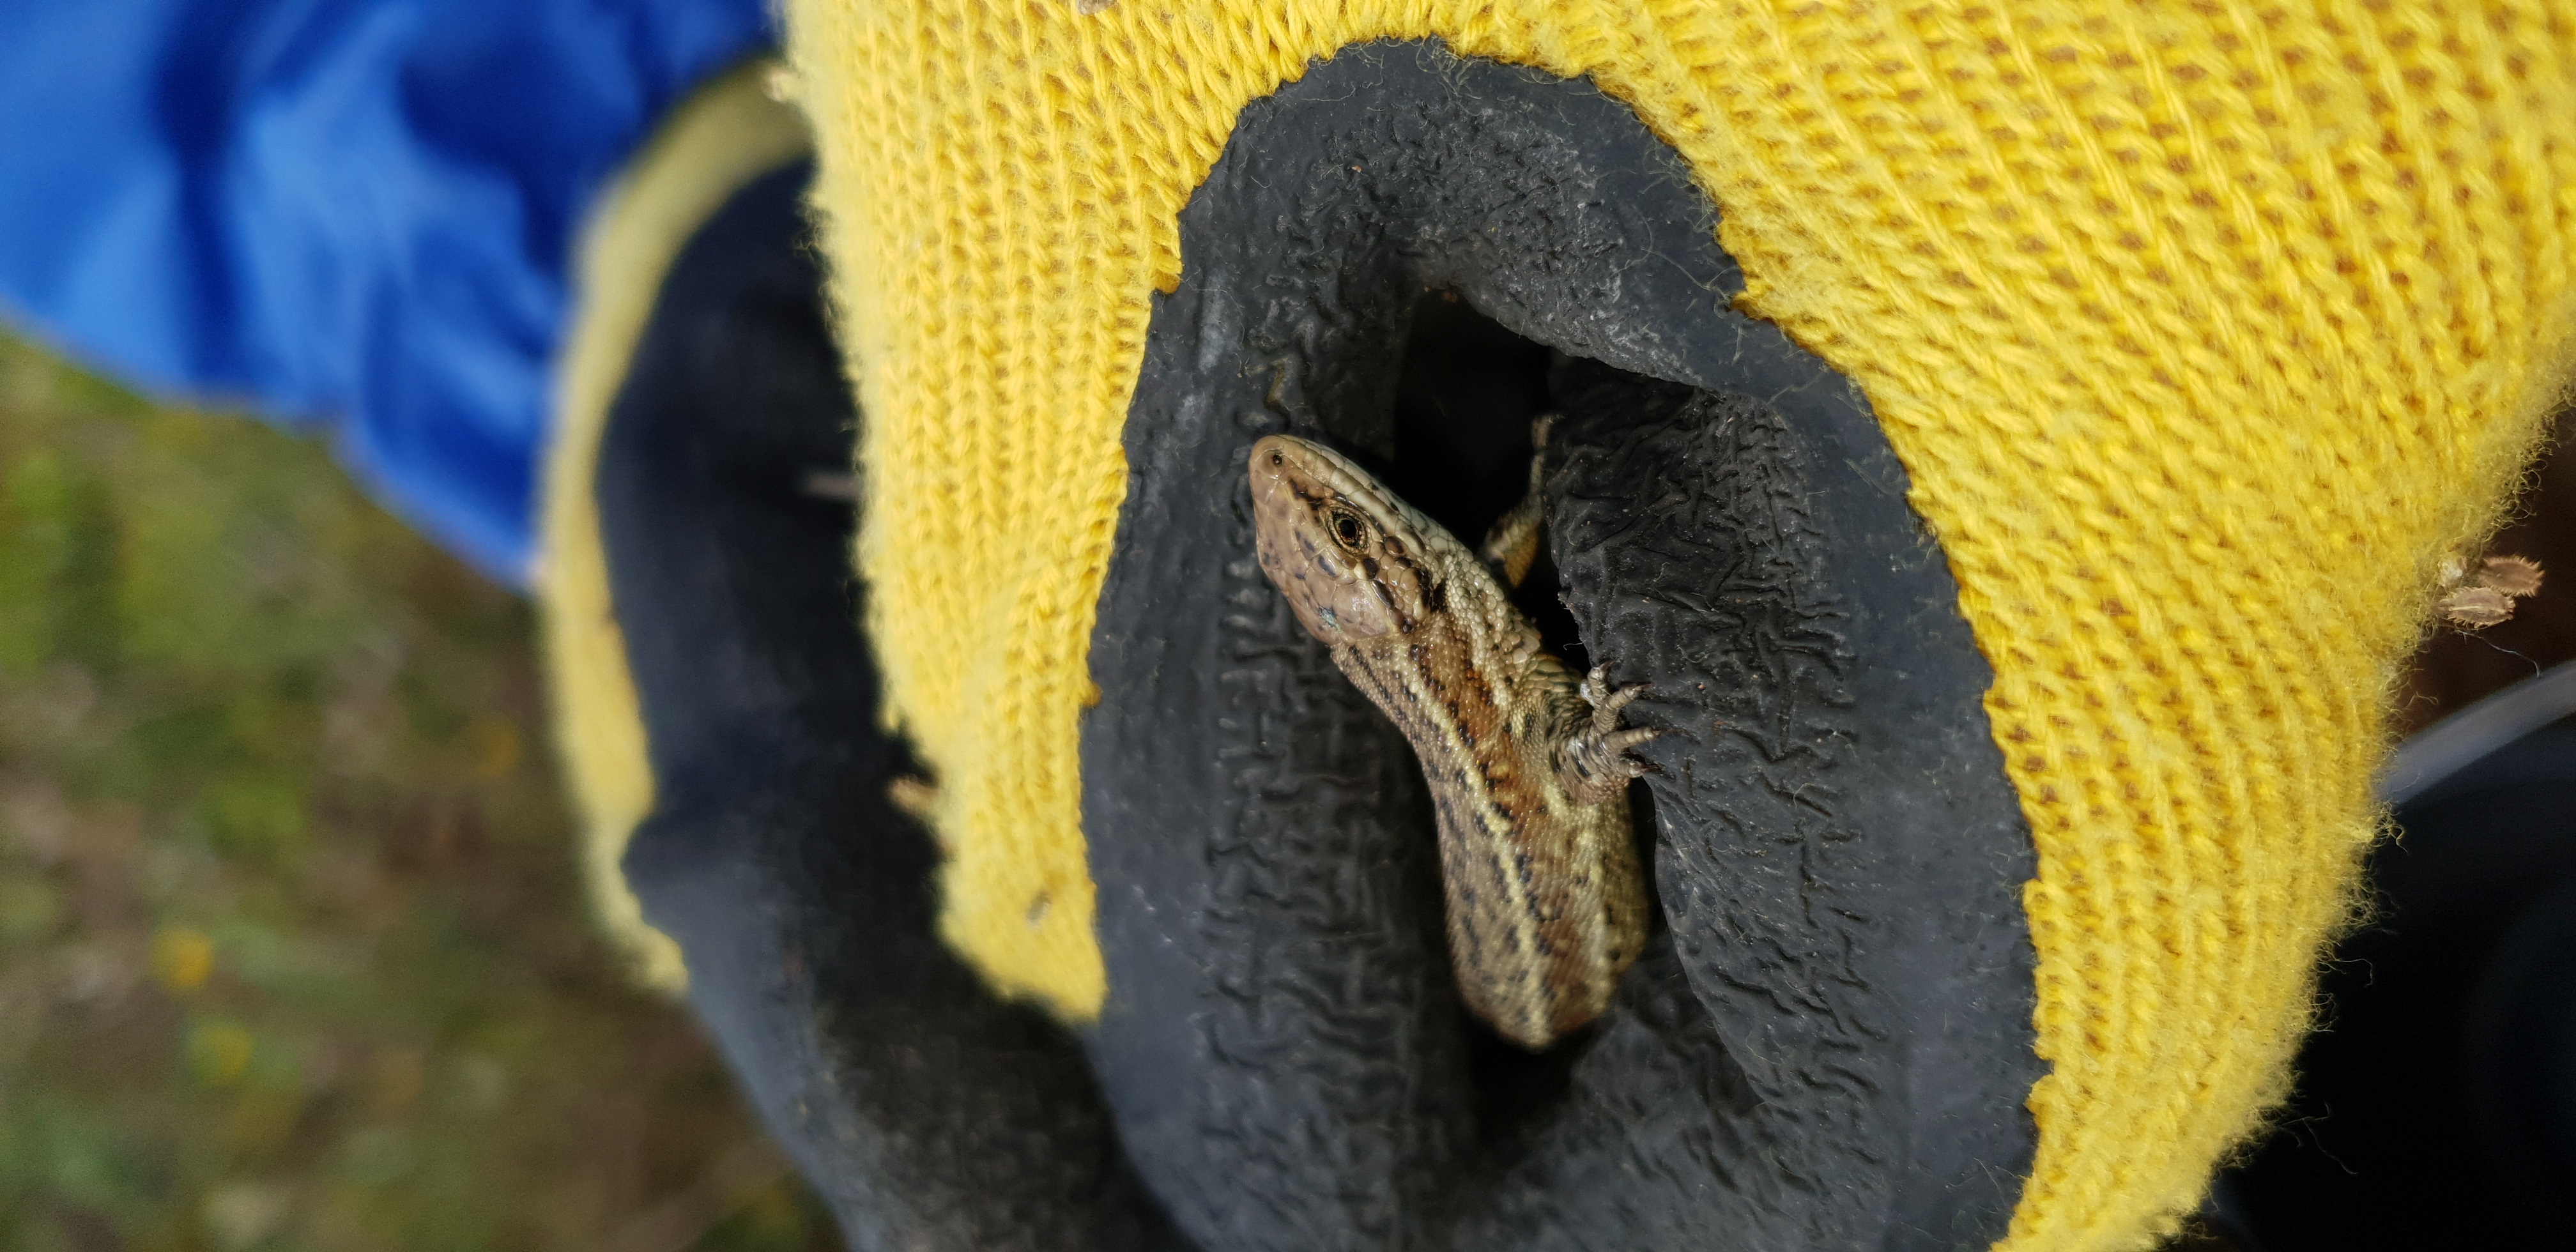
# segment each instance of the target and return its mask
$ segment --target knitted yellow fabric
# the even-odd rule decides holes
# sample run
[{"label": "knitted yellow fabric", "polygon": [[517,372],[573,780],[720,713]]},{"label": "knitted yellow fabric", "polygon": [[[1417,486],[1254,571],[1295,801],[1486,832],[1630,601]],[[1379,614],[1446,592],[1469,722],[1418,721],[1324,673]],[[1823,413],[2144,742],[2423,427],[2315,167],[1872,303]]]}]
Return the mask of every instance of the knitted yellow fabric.
[{"label": "knitted yellow fabric", "polygon": [[2536,437],[2571,321],[2568,247],[2576,201],[2576,26],[2562,0],[1854,5],[1546,0],[1229,5],[1128,0],[1086,18],[1067,0],[790,0],[790,46],[819,135],[819,202],[864,409],[868,510],[859,547],[892,712],[941,776],[946,935],[999,985],[1084,1017],[1104,996],[1078,817],[1076,728],[1087,640],[1124,483],[1119,442],[1154,293],[1177,278],[1176,213],[1219,154],[1239,108],[1354,40],[1441,37],[1457,51],[1592,78],[1678,151],[1725,212],[1721,239],[1747,273],[1746,310],[1777,322],[1865,389],[1945,547],[1996,681],[1986,704],[2037,843],[2040,871],[2023,895],[2038,955],[2039,1149],[2006,1248],[2138,1248],[2198,1198],[2211,1164],[2282,1090],[2318,957],[2377,819],[2368,791],[2395,667],[2421,633],[2437,558],[2478,540]]},{"label": "knitted yellow fabric", "polygon": [[810,152],[801,116],[764,94],[776,62],[749,62],[702,87],[664,123],[586,224],[575,278],[577,305],[559,365],[554,434],[548,449],[538,589],[542,607],[558,749],[584,825],[587,880],[600,921],[645,984],[676,993],[686,984],[678,945],[647,925],[619,867],[629,836],[653,806],[654,790],[641,715],[610,593],[592,484],[608,411],[650,315],[665,273],[691,235],[745,183]]}]

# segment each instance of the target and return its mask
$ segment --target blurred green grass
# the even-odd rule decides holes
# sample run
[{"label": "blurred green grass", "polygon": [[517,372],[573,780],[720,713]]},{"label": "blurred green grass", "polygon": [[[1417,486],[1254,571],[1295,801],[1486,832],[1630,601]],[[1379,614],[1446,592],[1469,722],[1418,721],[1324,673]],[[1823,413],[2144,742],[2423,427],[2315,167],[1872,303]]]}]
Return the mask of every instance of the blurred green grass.
[{"label": "blurred green grass", "polygon": [[428,546],[362,498],[315,444],[239,418],[146,404],[14,340],[0,339],[0,1249],[308,1249],[789,1250],[838,1246],[826,1218],[740,1105],[713,1051],[680,1009],[629,987],[583,911],[570,821],[546,755],[529,607]]}]

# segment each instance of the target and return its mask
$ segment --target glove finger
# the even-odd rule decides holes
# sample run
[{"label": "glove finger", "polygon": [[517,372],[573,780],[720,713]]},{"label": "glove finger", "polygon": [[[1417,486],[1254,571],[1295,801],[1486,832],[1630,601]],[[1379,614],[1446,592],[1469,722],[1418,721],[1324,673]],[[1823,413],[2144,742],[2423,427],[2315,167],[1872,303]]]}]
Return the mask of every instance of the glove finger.
[{"label": "glove finger", "polygon": [[1034,1009],[997,1002],[934,934],[930,839],[888,801],[888,786],[911,768],[902,746],[876,725],[877,676],[856,629],[863,593],[848,576],[852,508],[844,490],[854,415],[826,323],[800,206],[808,170],[800,165],[750,183],[698,231],[673,264],[608,419],[595,484],[609,578],[649,748],[656,805],[628,843],[624,870],[650,921],[686,953],[690,998],[775,1131],[831,1204],[853,1248],[1114,1250],[1182,1247],[1126,1169],[1075,1039]]}]

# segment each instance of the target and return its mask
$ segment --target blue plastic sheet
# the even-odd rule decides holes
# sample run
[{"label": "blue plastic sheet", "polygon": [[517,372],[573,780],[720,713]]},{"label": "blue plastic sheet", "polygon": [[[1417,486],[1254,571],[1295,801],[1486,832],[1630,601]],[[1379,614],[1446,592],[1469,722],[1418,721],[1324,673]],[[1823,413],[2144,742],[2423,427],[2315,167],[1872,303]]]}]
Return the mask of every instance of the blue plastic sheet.
[{"label": "blue plastic sheet", "polygon": [[154,393],[245,404],[285,423],[328,427],[345,462],[412,523],[494,575],[517,583],[530,573],[536,463],[547,425],[551,364],[567,318],[569,256],[584,212],[665,112],[704,79],[775,41],[761,0],[0,0],[0,309],[20,330]]}]

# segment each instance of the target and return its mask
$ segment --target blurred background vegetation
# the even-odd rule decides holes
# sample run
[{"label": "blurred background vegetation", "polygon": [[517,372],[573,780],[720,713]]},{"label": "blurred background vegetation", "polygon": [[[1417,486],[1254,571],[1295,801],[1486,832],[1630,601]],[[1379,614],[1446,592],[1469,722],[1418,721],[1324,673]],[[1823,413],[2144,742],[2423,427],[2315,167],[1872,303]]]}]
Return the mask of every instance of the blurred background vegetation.
[{"label": "blurred background vegetation", "polygon": [[529,607],[432,548],[365,501],[315,444],[240,418],[148,405],[12,340],[0,339],[0,1250],[598,1249],[624,1252],[837,1247],[829,1222],[735,1097],[720,1062],[681,1008],[630,988],[584,912],[571,825],[546,752]]}]

